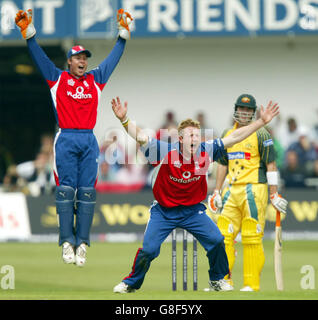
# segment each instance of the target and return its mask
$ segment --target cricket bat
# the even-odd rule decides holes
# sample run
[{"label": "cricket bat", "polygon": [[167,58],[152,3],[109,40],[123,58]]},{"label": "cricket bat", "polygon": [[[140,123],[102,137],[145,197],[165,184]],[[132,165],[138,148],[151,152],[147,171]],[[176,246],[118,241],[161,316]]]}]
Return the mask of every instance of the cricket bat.
[{"label": "cricket bat", "polygon": [[275,235],[274,256],[274,262],[275,274],[276,284],[277,290],[282,291],[283,289],[283,281],[282,260],[282,235],[281,220],[280,213],[277,209],[276,214],[276,218]]}]

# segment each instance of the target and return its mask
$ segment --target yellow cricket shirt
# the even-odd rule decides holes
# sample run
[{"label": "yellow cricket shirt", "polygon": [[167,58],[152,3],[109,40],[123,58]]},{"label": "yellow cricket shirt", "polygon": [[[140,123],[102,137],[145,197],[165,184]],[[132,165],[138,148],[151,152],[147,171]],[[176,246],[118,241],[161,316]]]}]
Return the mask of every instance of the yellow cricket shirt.
[{"label": "yellow cricket shirt", "polygon": [[[218,163],[228,166],[228,172],[227,179],[231,185],[255,183],[267,183],[266,174],[267,169],[266,165],[271,162],[275,161],[275,153],[273,141],[271,136],[265,128],[261,128],[244,140],[227,149],[227,155],[217,160]],[[236,123],[233,128],[225,130],[222,137],[226,137],[237,128]]]}]

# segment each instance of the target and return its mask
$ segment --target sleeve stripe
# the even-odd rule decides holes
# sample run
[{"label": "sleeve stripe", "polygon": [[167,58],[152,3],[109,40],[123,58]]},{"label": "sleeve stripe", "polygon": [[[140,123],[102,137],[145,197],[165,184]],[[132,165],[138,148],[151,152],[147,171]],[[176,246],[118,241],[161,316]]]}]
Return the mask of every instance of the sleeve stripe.
[{"label": "sleeve stripe", "polygon": [[269,139],[273,139],[272,138],[269,133],[265,130],[260,129],[262,130],[257,131],[258,142],[259,150],[261,161],[262,161],[266,164],[275,160],[275,154],[274,145],[272,144],[264,146],[264,144],[263,142]]}]

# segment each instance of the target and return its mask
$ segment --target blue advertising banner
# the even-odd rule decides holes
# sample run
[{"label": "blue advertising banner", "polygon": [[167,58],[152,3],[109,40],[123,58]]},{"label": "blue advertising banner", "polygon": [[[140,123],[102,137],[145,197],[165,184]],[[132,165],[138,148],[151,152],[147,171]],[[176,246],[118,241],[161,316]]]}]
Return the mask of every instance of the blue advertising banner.
[{"label": "blue advertising banner", "polygon": [[0,39],[19,39],[21,36],[14,22],[15,13],[20,9],[25,10],[31,8],[34,12],[34,22],[37,32],[37,37],[42,39],[71,37],[82,38],[110,38],[115,37],[117,32],[116,21],[116,11],[121,7],[130,12],[134,19],[132,25],[133,37],[161,37],[236,36],[265,35],[285,34],[292,33],[301,35],[306,34],[317,34],[318,28],[318,0],[0,0]]}]

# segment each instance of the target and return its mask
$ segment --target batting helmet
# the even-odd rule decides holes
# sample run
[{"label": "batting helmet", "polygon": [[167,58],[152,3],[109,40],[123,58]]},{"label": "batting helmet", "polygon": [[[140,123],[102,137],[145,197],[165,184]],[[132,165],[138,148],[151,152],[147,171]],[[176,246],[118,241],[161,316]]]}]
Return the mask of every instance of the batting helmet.
[{"label": "batting helmet", "polygon": [[255,110],[256,110],[257,107],[255,98],[251,95],[247,94],[241,94],[237,99],[235,105],[235,109],[240,106],[241,107],[246,107],[251,108]]},{"label": "batting helmet", "polygon": [[[237,99],[235,105],[234,120],[239,123],[244,125],[249,123],[253,120],[255,116],[255,112],[257,108],[256,102],[255,98],[251,95],[247,94],[241,94]],[[242,111],[238,112],[237,109],[239,107],[246,107],[253,110],[253,114],[251,116],[250,112],[244,112]],[[242,119],[245,118],[244,120]]]}]

